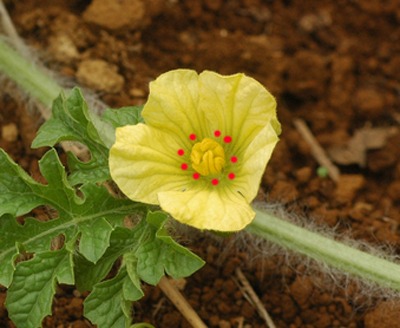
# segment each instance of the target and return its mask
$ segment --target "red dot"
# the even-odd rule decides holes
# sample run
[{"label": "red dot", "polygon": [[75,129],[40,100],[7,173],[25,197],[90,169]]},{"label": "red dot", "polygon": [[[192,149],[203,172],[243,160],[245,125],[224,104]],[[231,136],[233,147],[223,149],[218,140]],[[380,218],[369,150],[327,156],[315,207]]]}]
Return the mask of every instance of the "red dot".
[{"label": "red dot", "polygon": [[219,137],[221,135],[221,131],[217,130],[215,132],[214,130],[214,135],[215,137]]},{"label": "red dot", "polygon": [[235,174],[233,173],[229,173],[228,176],[229,179],[232,180],[235,178]]},{"label": "red dot", "polygon": [[181,163],[181,169],[183,170],[187,170],[188,168],[188,164],[187,163],[183,163],[182,165]]},{"label": "red dot", "polygon": [[177,152],[177,153],[179,156],[183,156],[185,152],[184,151],[183,149],[179,149]]},{"label": "red dot", "polygon": [[225,136],[223,140],[224,140],[225,143],[229,143],[232,142],[232,137],[230,136]]},{"label": "red dot", "polygon": [[200,178],[200,174],[196,172],[196,173],[193,174],[193,179],[198,180]]},{"label": "red dot", "polygon": [[194,134],[190,134],[189,137],[190,140],[196,140],[196,135]]},{"label": "red dot", "polygon": [[212,179],[211,182],[213,185],[218,185],[219,181],[218,179]]},{"label": "red dot", "polygon": [[232,156],[230,160],[231,160],[232,163],[236,163],[238,160],[239,159],[235,156]]}]

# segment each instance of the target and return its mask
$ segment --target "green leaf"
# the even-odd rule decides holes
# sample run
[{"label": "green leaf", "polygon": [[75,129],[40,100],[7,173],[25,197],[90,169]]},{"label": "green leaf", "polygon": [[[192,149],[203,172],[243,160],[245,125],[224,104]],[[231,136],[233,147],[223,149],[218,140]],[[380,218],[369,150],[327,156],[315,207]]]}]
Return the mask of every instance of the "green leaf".
[{"label": "green leaf", "polygon": [[134,286],[124,266],[114,278],[100,283],[96,285],[90,295],[86,299],[84,303],[84,314],[91,322],[99,326],[99,328],[126,328],[130,326],[131,322],[131,307],[132,295],[137,286]]},{"label": "green leaf", "polygon": [[144,121],[141,115],[142,110],[144,106],[130,106],[128,107],[124,107],[117,109],[106,109],[102,117],[103,120],[111,124],[115,128],[120,127],[126,125],[135,125],[139,123],[143,123]]},{"label": "green leaf", "polygon": [[110,179],[108,164],[108,148],[114,140],[114,129],[108,124],[101,122],[99,118],[90,114],[86,103],[79,89],[74,88],[67,99],[63,93],[54,101],[52,109],[52,117],[41,126],[35,139],[32,144],[33,149],[46,146],[53,146],[62,141],[76,141],[86,145],[90,152],[91,158],[88,162],[81,162],[76,156],[71,153],[68,154],[68,162],[71,173],[69,179],[73,185],[90,182],[101,182]]},{"label": "green leaf", "polygon": [[101,257],[109,246],[109,241],[111,233],[113,229],[112,225],[104,218],[97,218],[92,220],[81,223],[79,227],[81,233],[81,237],[79,245],[79,249],[82,254],[85,254],[85,256],[90,262],[96,263]]},{"label": "green leaf", "polygon": [[165,271],[174,278],[182,278],[190,275],[199,269],[204,265],[204,261],[199,257],[174,241],[169,235],[164,226],[167,219],[166,213],[162,212],[149,212],[146,219],[150,233],[146,236],[147,238],[141,242],[135,254],[138,259],[137,271],[141,279],[150,284],[156,285],[164,274]]},{"label": "green leaf", "polygon": [[55,293],[56,283],[73,284],[74,282],[72,256],[67,250],[61,249],[62,250],[46,252],[38,254],[32,259],[19,264],[15,272],[13,282],[10,287],[7,294],[6,303],[10,317],[18,327],[31,328],[40,327],[44,317],[51,314],[52,299]]},{"label": "green leaf", "polygon": [[141,286],[140,278],[137,271],[137,264],[138,260],[136,256],[132,253],[128,253],[124,255],[123,261],[126,267],[127,272],[132,284],[128,285],[129,289],[130,290],[126,289],[125,294],[127,298],[128,299],[132,301],[138,300],[144,296]]},{"label": "green leaf", "polygon": [[0,216],[7,213],[18,216],[26,213],[38,206],[47,203],[46,197],[50,189],[49,195],[54,203],[60,203],[60,206],[68,208],[70,201],[75,202],[79,201],[75,194],[74,190],[68,185],[64,169],[60,162],[56,153],[54,150],[47,152],[39,163],[43,175],[46,179],[49,185],[43,185],[38,183],[34,180],[22,169],[16,164],[12,160],[1,148],[0,150]]},{"label": "green leaf", "polygon": [[102,280],[107,275],[116,259],[124,255],[123,259],[133,283],[138,287],[139,285],[137,277],[148,283],[156,285],[165,272],[175,278],[187,277],[199,269],[204,265],[204,261],[199,257],[174,241],[168,234],[164,226],[168,217],[165,212],[148,212],[146,219],[141,220],[132,230],[118,227],[112,232],[110,239],[110,246],[100,260],[96,263],[92,263],[85,259],[79,258],[79,265],[76,266],[76,275],[78,289],[83,290],[86,288],[91,290],[94,285]]},{"label": "green leaf", "polygon": [[75,254],[74,262],[76,263],[75,269],[76,283],[78,289],[82,291],[87,290],[92,290],[94,285],[104,279],[111,269],[116,260],[125,253],[130,251],[137,241],[134,231],[128,228],[116,227],[112,232],[110,238],[110,245],[102,257],[95,263],[89,261],[79,254]]},{"label": "green leaf", "polygon": [[[92,184],[85,184],[80,191],[81,195],[79,198],[68,182],[64,169],[54,149],[47,152],[39,163],[40,170],[47,182],[47,186],[36,182],[11,160],[7,154],[0,150],[0,232],[0,267],[5,269],[0,270],[0,283],[8,287],[12,277],[13,261],[18,253],[17,245],[22,245],[27,252],[35,253],[49,250],[53,238],[59,235],[64,235],[67,242],[82,232],[83,244],[80,248],[81,253],[89,259],[95,261],[102,255],[109,244],[109,236],[114,226],[119,226],[126,215],[137,212],[140,206],[128,200],[114,199],[105,188]],[[25,219],[24,225],[18,224],[14,217],[26,214],[41,204],[47,206],[58,212],[58,217],[46,222],[40,222],[32,218]],[[88,226],[94,226],[94,222],[99,222],[99,231],[94,227],[95,232],[92,236],[88,236]]]}]

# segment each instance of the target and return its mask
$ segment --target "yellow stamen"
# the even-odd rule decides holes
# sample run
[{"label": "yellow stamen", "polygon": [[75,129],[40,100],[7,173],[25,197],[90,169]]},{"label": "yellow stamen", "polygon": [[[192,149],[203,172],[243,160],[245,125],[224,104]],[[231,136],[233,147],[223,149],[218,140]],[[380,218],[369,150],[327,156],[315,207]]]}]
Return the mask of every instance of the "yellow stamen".
[{"label": "yellow stamen", "polygon": [[193,169],[202,175],[205,176],[212,174],[217,174],[221,172],[225,164],[225,153],[223,147],[217,142],[209,138],[205,138],[200,142],[196,143],[193,147],[191,153],[191,162]]}]

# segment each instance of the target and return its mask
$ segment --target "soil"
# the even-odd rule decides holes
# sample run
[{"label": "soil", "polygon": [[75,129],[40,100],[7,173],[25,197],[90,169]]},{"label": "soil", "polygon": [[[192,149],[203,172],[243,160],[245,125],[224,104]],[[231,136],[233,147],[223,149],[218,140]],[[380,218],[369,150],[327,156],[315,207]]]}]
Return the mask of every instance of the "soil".
[{"label": "soil", "polygon": [[[149,82],[165,71],[181,67],[214,70],[224,74],[243,72],[257,79],[275,95],[279,104],[278,114],[283,126],[283,135],[264,176],[259,198],[272,203],[279,202],[292,211],[312,217],[317,224],[336,228],[339,232],[376,245],[389,245],[393,253],[398,255],[400,243],[400,129],[400,58],[400,5],[398,1],[362,0],[355,1],[335,0],[316,1],[284,0],[213,0],[121,0],[117,1],[103,0],[31,0],[5,2],[19,33],[48,66],[70,81],[75,81],[98,92],[102,99],[112,107],[143,103],[147,95]],[[368,297],[366,286],[350,281],[342,288],[325,282],[324,275],[298,260],[286,261],[286,255],[257,256],[245,248],[231,246],[233,237],[218,241],[199,235],[190,246],[209,263],[200,271],[185,280],[183,293],[209,327],[267,327],[264,322],[246,299],[236,284],[235,268],[240,266],[278,328],[344,327],[391,328],[400,327],[400,303],[380,297]],[[43,151],[28,148],[41,120],[28,111],[25,103],[9,92],[2,92],[0,100],[1,146],[29,172],[37,174],[37,162]],[[181,315],[157,287],[145,286],[146,297],[134,305],[135,320],[151,322],[158,327],[190,327]],[[60,286],[57,291],[53,315],[45,319],[44,327],[93,327],[82,315],[82,303],[85,296],[68,286]],[[295,118],[304,119],[324,150],[339,149],[338,163],[342,178],[336,183],[322,174],[309,146],[293,125]],[[370,137],[370,142],[351,142],[362,128],[369,129],[380,128],[382,143],[374,144],[376,137]],[[15,327],[9,322],[4,306],[5,288],[0,292],[0,327]],[[362,157],[352,158],[356,152]]]}]

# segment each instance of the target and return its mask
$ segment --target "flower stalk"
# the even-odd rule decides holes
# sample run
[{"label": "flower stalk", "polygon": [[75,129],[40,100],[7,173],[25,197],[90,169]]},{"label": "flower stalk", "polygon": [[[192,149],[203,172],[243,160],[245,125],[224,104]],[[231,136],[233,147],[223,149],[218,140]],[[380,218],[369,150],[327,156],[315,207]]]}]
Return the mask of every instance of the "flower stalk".
[{"label": "flower stalk", "polygon": [[[342,243],[295,225],[263,210],[255,208],[256,217],[246,229],[251,233],[286,248],[327,264],[337,269],[384,286],[400,291],[400,265],[390,261],[354,248]],[[0,70],[30,95],[48,107],[63,89],[59,86],[57,82],[10,47],[5,41],[0,38]]]}]

